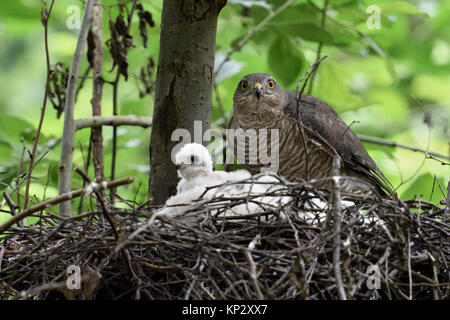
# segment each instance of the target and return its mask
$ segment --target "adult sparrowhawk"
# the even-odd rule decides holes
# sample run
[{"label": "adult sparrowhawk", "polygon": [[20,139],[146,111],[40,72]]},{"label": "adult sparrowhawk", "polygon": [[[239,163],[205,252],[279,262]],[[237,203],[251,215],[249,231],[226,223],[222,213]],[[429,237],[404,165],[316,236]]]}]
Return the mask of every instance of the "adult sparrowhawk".
[{"label": "adult sparrowhawk", "polygon": [[[253,129],[257,131],[274,129],[278,129],[279,140],[278,149],[279,155],[278,174],[292,182],[316,179],[315,187],[320,188],[328,188],[331,184],[333,157],[337,154],[341,157],[341,166],[340,175],[345,177],[341,180],[342,191],[355,192],[373,192],[382,195],[393,191],[388,181],[372,159],[356,135],[327,103],[313,96],[304,94],[297,104],[297,93],[281,89],[273,77],[265,73],[248,74],[239,82],[234,95],[233,116],[229,125],[229,129]],[[256,143],[247,143],[244,154],[245,158],[242,165],[253,174],[259,173],[263,166],[258,149],[267,143],[267,149],[271,148],[271,135],[259,135]],[[256,163],[251,163],[249,156],[256,151],[257,156]],[[237,153],[237,143],[233,143],[235,155]]]}]

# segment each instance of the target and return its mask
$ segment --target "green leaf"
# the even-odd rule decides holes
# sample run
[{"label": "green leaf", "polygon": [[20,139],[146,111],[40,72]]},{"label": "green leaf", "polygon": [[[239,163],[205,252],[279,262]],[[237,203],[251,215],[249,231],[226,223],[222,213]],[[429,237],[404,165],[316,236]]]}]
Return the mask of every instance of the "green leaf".
[{"label": "green leaf", "polygon": [[397,2],[387,3],[383,3],[379,5],[382,13],[387,15],[392,14],[399,13],[404,14],[419,15],[425,18],[426,18],[430,17],[425,13],[420,11],[412,4],[408,2],[403,1],[399,1]]},{"label": "green leaf", "polygon": [[320,27],[314,24],[310,23],[302,23],[294,21],[285,21],[283,22],[275,22],[271,24],[275,26],[283,35],[295,36],[299,36],[305,40],[321,42],[329,44],[333,42],[333,38],[331,34],[327,31]]},{"label": "green leaf", "polygon": [[394,127],[395,124],[400,122],[404,119],[408,117],[408,108],[409,108],[407,99],[402,95],[398,91],[391,88],[384,89],[376,89],[370,90],[368,96],[371,102],[376,104],[376,108],[374,108],[374,117],[382,119],[384,115],[389,114],[389,117],[386,117],[385,125],[391,123]]},{"label": "green leaf", "polygon": [[341,111],[353,109],[359,107],[362,103],[361,99],[350,91],[351,74],[344,68],[332,62],[326,62],[319,67],[319,88],[320,92],[319,97],[332,106]]},{"label": "green leaf", "polygon": [[348,46],[352,44],[353,43],[357,42],[357,37],[355,32],[352,32],[350,27],[344,26],[341,25],[331,20],[329,20],[326,25],[325,28],[328,33],[332,34],[333,44],[337,46]]},{"label": "green leaf", "polygon": [[231,43],[231,45],[230,43],[231,48],[238,48],[239,43],[246,35],[246,33],[242,33],[244,34],[241,34],[234,39]]},{"label": "green leaf", "polygon": [[336,18],[340,19],[341,20],[345,20],[355,22],[363,22],[367,21],[367,16],[366,12],[357,7],[353,7],[351,8],[340,8],[337,14]]},{"label": "green leaf", "polygon": [[[331,3],[335,9],[337,7],[348,6],[356,6],[358,1],[356,0],[333,0]],[[340,11],[343,8],[339,8]]]},{"label": "green leaf", "polygon": [[[434,177],[429,173],[424,173],[416,178],[410,185],[407,190],[404,191],[401,196],[402,199],[410,199],[418,196],[420,198],[426,200],[430,200],[430,196],[432,195],[431,202],[436,203],[445,198],[444,197],[436,184],[434,189],[433,194],[431,194],[432,190],[433,182]],[[438,178],[442,185],[442,181],[446,181],[443,176]]]},{"label": "green leaf", "polygon": [[27,141],[32,141],[33,135],[35,131],[34,126],[25,120],[20,118],[13,115],[3,115],[0,118],[0,137],[1,137],[10,142],[16,144],[20,144],[21,136]]},{"label": "green leaf", "polygon": [[450,94],[449,90],[450,82],[448,75],[428,74],[416,74],[412,80],[411,87],[411,91],[420,99],[426,99],[434,102],[443,101],[450,101]]},{"label": "green leaf", "polygon": [[269,50],[268,61],[270,67],[275,76],[280,79],[284,86],[287,87],[296,79],[302,68],[304,64],[304,58],[302,53],[298,49],[293,46],[288,38],[278,38],[272,45]]},{"label": "green leaf", "polygon": [[8,213],[6,213],[0,212],[0,225],[4,223],[10,219],[11,217],[12,216]]},{"label": "green leaf", "polygon": [[[390,159],[394,159],[395,157],[395,148],[388,146],[373,143],[363,142],[363,144],[376,163],[378,163],[378,160],[387,158]],[[357,129],[361,128],[364,124],[359,123],[354,126],[350,127],[355,131],[362,131]]]},{"label": "green leaf", "polygon": [[[339,9],[337,12],[336,19],[341,20],[350,21],[356,23],[361,23],[366,24],[369,16],[371,15],[365,11],[365,8],[355,7],[344,7]],[[394,23],[390,21],[387,16],[382,14],[380,17],[382,27],[391,27]]]},{"label": "green leaf", "polygon": [[285,10],[275,17],[273,21],[293,21],[305,23],[312,23],[319,24],[321,20],[321,13],[310,5],[305,3],[306,4],[301,4],[292,6]]},{"label": "green leaf", "polygon": [[0,162],[1,162],[9,158],[12,154],[13,149],[8,142],[0,141]]}]

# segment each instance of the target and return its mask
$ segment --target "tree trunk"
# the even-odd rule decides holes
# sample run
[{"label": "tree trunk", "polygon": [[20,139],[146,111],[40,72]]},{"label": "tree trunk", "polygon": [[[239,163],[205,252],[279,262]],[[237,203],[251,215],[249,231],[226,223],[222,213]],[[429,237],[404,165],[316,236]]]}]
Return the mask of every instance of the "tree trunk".
[{"label": "tree trunk", "polygon": [[[177,145],[179,141],[170,141],[173,130],[183,128],[189,130],[192,140],[194,136],[194,121],[202,121],[202,133],[210,127],[210,123],[212,107],[212,94],[214,70],[215,42],[218,15],[222,7],[226,4],[226,0],[164,0],[163,5],[161,29],[160,48],[156,85],[154,110],[150,148],[150,167],[149,196],[154,204],[162,204],[174,192],[178,180],[175,166],[171,160],[171,154],[173,147]],[[200,143],[203,141],[194,141]]]}]

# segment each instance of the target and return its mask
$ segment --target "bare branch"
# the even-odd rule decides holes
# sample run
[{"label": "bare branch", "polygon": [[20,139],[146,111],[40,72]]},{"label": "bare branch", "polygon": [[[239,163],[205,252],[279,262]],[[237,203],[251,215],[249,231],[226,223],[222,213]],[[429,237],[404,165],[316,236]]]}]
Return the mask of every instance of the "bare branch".
[{"label": "bare branch", "polygon": [[[119,234],[116,226],[113,220],[109,209],[103,193],[104,188],[97,189],[93,189],[97,199],[100,203],[102,209],[102,213],[105,217],[110,225],[111,228],[117,241],[119,241]],[[129,254],[125,248],[122,248],[121,251],[126,265],[131,276],[135,277],[135,274],[129,259]],[[90,179],[85,172],[83,172],[81,168],[78,167],[74,170],[81,175],[85,182],[91,184],[91,180]]]},{"label": "bare branch", "polygon": [[447,187],[447,196],[445,204],[445,208],[444,212],[443,221],[445,223],[447,223],[447,218],[450,214],[450,182],[449,180]]},{"label": "bare branch", "polygon": [[339,179],[340,173],[340,157],[336,155],[333,159],[333,187],[332,191],[333,197],[333,218],[334,222],[333,253],[333,267],[336,280],[336,284],[338,291],[338,295],[340,300],[347,300],[347,299],[342,279],[340,264],[340,257],[341,235],[341,206],[340,183]]},{"label": "bare branch", "polygon": [[[93,67],[93,85],[92,108],[92,116],[101,116],[102,112],[102,104],[103,84],[102,69],[103,47],[102,41],[103,37],[102,30],[102,4],[101,0],[94,0],[93,13],[93,26],[91,35],[93,39],[92,43],[94,44],[92,61]],[[91,130],[92,152],[95,175],[96,181],[104,181],[104,170],[103,147],[102,127],[93,127]]]},{"label": "bare branch", "polygon": [[[445,159],[445,160],[450,161],[450,156],[446,156],[435,152],[429,151],[419,148],[406,145],[397,143],[397,142],[384,139],[376,137],[360,135],[358,135],[358,137],[361,141],[365,142],[394,147],[401,148],[416,152],[420,152],[425,154],[429,156],[430,158],[433,157]],[[446,163],[442,162],[443,165],[450,165],[450,163]],[[438,161],[440,160],[434,159]]]},{"label": "bare branch", "polygon": [[[88,33],[92,19],[93,1],[95,0],[87,0],[85,5],[82,23],[75,52],[72,61],[71,69],[69,77],[65,106],[65,115],[61,149],[60,165],[59,170],[59,195],[70,192],[71,188],[72,168],[75,129],[74,116],[74,107],[77,89],[77,83],[79,72]],[[71,202],[69,201],[59,203],[58,213],[61,215],[70,216],[71,210]]]},{"label": "bare branch", "polygon": [[[302,77],[299,81],[296,90],[297,95],[296,106],[296,119],[299,119],[299,126],[301,133],[302,137],[302,141],[304,145],[306,162],[305,163],[305,176],[308,181],[309,179],[309,155],[303,123],[301,118],[299,109],[301,98],[307,83],[311,75],[315,74],[315,71],[322,61],[328,57],[325,56],[315,62]],[[303,81],[303,86],[302,84]],[[300,88],[301,85],[301,90]]]},{"label": "bare branch", "polygon": [[[118,87],[120,79],[121,73],[121,69],[119,66],[117,69],[116,76],[113,83],[112,82],[113,88],[113,115],[116,116],[118,115]],[[113,129],[112,150],[111,171],[110,178],[112,181],[115,177],[115,171],[117,151],[117,129],[114,125]],[[133,0],[131,9],[129,13],[128,18],[126,29],[126,33],[128,34],[130,30],[133,16],[137,4],[137,0]],[[114,202],[114,195],[113,197],[114,190],[111,190],[110,199],[113,204]]]},{"label": "bare branch", "polygon": [[75,129],[80,130],[86,128],[98,127],[103,126],[121,126],[125,125],[134,126],[140,126],[146,128],[151,127],[152,123],[152,117],[142,117],[134,115],[128,115],[124,116],[97,116],[75,120]]},{"label": "bare branch", "polygon": [[[49,199],[38,204],[23,211],[12,218],[0,226],[0,233],[2,233],[16,223],[25,218],[36,212],[43,210],[53,205],[66,201],[71,200],[82,195],[86,192],[88,187],[80,189],[67,193],[66,193],[51,199]],[[105,187],[108,189],[114,188],[125,184],[129,184],[133,182],[133,177],[128,177],[109,182],[107,182]],[[101,189],[104,185],[100,185]]]},{"label": "bare branch", "polygon": [[[321,23],[321,27],[324,28],[327,16],[328,0],[325,0],[324,6],[321,10],[322,14]],[[323,41],[319,42],[319,43],[316,55],[316,63],[322,60],[321,57],[321,53],[323,45]],[[313,87],[315,77],[315,73],[314,73],[311,78],[311,80],[310,85],[308,90],[308,94],[311,94]],[[312,2],[313,1],[309,1],[310,5]]]},{"label": "bare branch", "polygon": [[44,26],[44,35],[45,39],[44,42],[45,46],[46,66],[47,72],[45,90],[43,101],[43,105],[41,109],[41,113],[39,122],[34,139],[32,151],[30,157],[30,161],[28,170],[28,174],[26,180],[26,188],[24,198],[24,209],[26,209],[28,204],[29,198],[29,191],[31,180],[31,175],[34,165],[34,160],[36,155],[37,147],[43,122],[45,115],[45,113],[49,91],[50,74],[51,72],[49,52],[48,39],[48,23],[53,6],[55,0],[52,0],[49,11],[45,9],[42,10],[42,22]]}]

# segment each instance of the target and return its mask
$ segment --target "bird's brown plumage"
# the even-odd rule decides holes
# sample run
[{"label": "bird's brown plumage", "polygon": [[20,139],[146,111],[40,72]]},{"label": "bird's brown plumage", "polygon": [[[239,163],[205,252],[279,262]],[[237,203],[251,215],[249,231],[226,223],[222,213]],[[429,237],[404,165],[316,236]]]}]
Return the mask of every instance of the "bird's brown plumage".
[{"label": "bird's brown plumage", "polygon": [[[341,181],[341,185],[345,190],[353,192],[358,191],[367,192],[374,191],[379,194],[390,193],[392,189],[388,181],[372,159],[356,135],[344,122],[330,106],[321,100],[311,95],[302,95],[297,107],[297,94],[280,88],[273,77],[267,74],[260,73],[245,76],[239,83],[234,96],[234,113],[229,125],[229,129],[254,129],[258,131],[262,129],[279,129],[279,166],[278,173],[293,182],[305,180],[320,179],[316,185],[320,188],[328,187],[331,183],[328,177],[332,176],[332,162],[334,155],[338,154],[342,160],[341,169],[341,176],[352,177]],[[259,136],[256,144],[247,144],[245,151],[245,161],[241,164],[254,175],[264,166],[258,157],[256,164],[249,164],[248,153],[266,142],[270,151],[271,136],[267,134],[267,140]],[[233,146],[236,154],[237,143]]]}]

